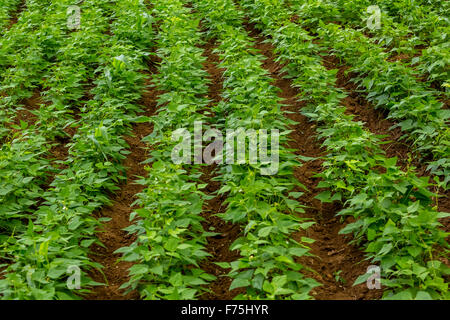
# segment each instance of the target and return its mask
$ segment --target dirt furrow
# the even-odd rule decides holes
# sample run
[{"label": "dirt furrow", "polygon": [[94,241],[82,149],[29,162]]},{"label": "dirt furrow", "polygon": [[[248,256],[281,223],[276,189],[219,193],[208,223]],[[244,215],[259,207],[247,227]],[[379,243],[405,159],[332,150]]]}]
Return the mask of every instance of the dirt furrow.
[{"label": "dirt furrow", "polygon": [[12,14],[10,21],[7,27],[8,30],[15,24],[17,23],[19,18],[21,14],[26,8],[26,0],[21,0],[21,1],[18,6],[16,11]]},{"label": "dirt furrow", "polygon": [[[229,292],[229,287],[233,279],[226,277],[227,270],[216,265],[215,262],[231,262],[236,260],[240,257],[238,251],[231,252],[229,248],[234,241],[238,238],[241,232],[240,228],[237,224],[228,223],[214,215],[218,213],[224,212],[226,208],[224,204],[226,197],[225,195],[215,196],[215,194],[220,188],[220,182],[214,180],[217,175],[216,173],[217,165],[205,166],[203,170],[202,182],[208,185],[203,191],[209,195],[214,195],[213,199],[206,201],[204,206],[202,215],[206,220],[203,225],[205,230],[218,233],[218,236],[208,238],[208,243],[206,247],[207,252],[213,256],[201,264],[202,269],[218,278],[207,287],[210,291],[202,296],[202,299],[211,300],[229,300],[241,292],[238,288]],[[207,59],[204,64],[205,69],[210,76],[208,97],[211,101],[209,108],[221,101],[221,94],[223,87],[222,70],[218,69],[219,58],[217,54],[213,53],[215,45],[212,40],[200,47],[204,50],[203,56]],[[215,114],[211,111],[210,117],[215,117]]]},{"label": "dirt furrow", "polygon": [[[107,285],[95,287],[90,295],[85,298],[92,300],[121,300],[138,299],[139,295],[136,290],[125,295],[120,286],[129,280],[128,271],[133,263],[123,261],[117,262],[121,255],[113,253],[119,248],[130,245],[134,242],[135,238],[123,229],[131,225],[130,215],[136,207],[131,206],[137,198],[137,194],[144,190],[144,186],[137,184],[136,180],[146,175],[145,165],[141,163],[148,159],[148,146],[141,140],[152,132],[153,127],[149,122],[134,124],[132,128],[132,136],[123,137],[129,146],[129,153],[123,164],[126,169],[126,181],[119,185],[119,189],[111,198],[112,203],[95,214],[95,218],[111,218],[98,230],[97,237],[105,247],[93,244],[90,259],[104,266],[102,272],[93,269],[89,274],[93,280]],[[150,117],[155,113],[157,104],[156,100],[159,93],[154,88],[145,90],[139,103],[144,110],[141,115]],[[148,85],[152,74],[156,72],[154,64],[150,60],[149,67],[151,71],[147,79]]]},{"label": "dirt furrow", "polygon": [[[313,198],[322,191],[316,187],[320,180],[313,175],[321,171],[321,160],[317,159],[306,163],[302,166],[297,168],[294,174],[297,179],[308,188],[300,199],[307,207],[305,216],[314,219],[316,224],[309,228],[304,232],[299,232],[294,236],[299,240],[303,235],[316,240],[311,246],[311,253],[316,256],[304,258],[300,261],[315,271],[308,274],[324,285],[313,290],[311,294],[318,300],[333,300],[337,299],[348,300],[375,299],[381,297],[381,290],[370,290],[363,284],[356,286],[352,286],[357,277],[365,273],[369,264],[364,258],[364,253],[349,243],[352,239],[351,236],[345,236],[338,233],[349,221],[341,222],[336,213],[342,208],[339,203],[324,204]],[[290,147],[299,155],[316,158],[325,154],[316,137],[315,125],[309,122],[307,118],[299,113],[304,104],[296,99],[299,91],[292,86],[292,81],[284,78],[280,71],[283,67],[275,61],[272,45],[263,42],[266,38],[250,24],[246,23],[245,26],[250,35],[257,40],[255,46],[266,58],[263,66],[274,80],[274,85],[280,89],[280,96],[283,100],[286,117],[297,122],[292,128]]]}]

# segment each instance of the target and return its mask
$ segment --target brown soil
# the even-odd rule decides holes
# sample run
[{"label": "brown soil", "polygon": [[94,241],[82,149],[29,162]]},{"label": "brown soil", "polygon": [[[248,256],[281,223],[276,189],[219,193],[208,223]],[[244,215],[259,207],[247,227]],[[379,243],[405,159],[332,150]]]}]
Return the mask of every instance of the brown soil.
[{"label": "brown soil", "polygon": [[94,287],[92,294],[87,297],[92,300],[109,300],[136,299],[140,296],[135,292],[131,293],[125,296],[119,287],[128,280],[128,270],[133,264],[125,262],[116,262],[122,255],[113,253],[119,248],[131,245],[135,238],[122,229],[130,225],[129,217],[133,209],[131,205],[136,199],[136,195],[143,190],[143,186],[135,184],[132,177],[145,175],[145,170],[141,162],[147,158],[145,149],[145,145],[140,141],[146,134],[140,135],[145,132],[149,133],[148,125],[139,124],[133,127],[133,131],[136,136],[132,137],[126,137],[126,141],[130,146],[130,153],[124,164],[128,169],[126,173],[127,177],[127,182],[119,186],[120,190],[112,198],[112,205],[103,209],[95,215],[98,218],[107,217],[112,219],[109,222],[105,223],[99,231],[97,235],[99,240],[103,243],[104,247],[97,245],[92,246],[91,260],[99,263],[104,266],[104,278],[100,271],[92,271],[90,275],[95,281],[102,283],[106,281],[106,286]]},{"label": "brown soil", "polygon": [[402,61],[409,61],[411,58],[412,57],[408,54],[403,53],[397,54],[399,53],[394,53],[392,56],[387,59],[389,62]]},{"label": "brown soil", "polygon": [[[241,230],[238,225],[226,222],[222,219],[214,215],[223,212],[226,210],[224,203],[226,196],[221,194],[206,202],[203,209],[202,215],[206,220],[203,224],[204,230],[220,233],[217,236],[208,238],[208,243],[205,250],[212,255],[209,259],[201,264],[201,268],[210,274],[214,275],[218,278],[208,286],[209,292],[205,293],[201,298],[205,300],[231,300],[238,294],[242,292],[242,289],[229,290],[232,279],[226,276],[229,271],[216,265],[215,262],[231,262],[239,259],[239,252],[235,251],[231,252],[229,249],[231,245],[241,234]],[[223,71],[217,67],[220,60],[217,54],[213,53],[215,45],[212,40],[200,47],[204,50],[203,56],[208,59],[204,63],[204,68],[208,72],[210,77],[208,97],[211,101],[209,108],[216,104],[221,100],[221,94],[223,87],[223,79],[222,75]],[[217,166],[204,166],[203,171],[202,182],[208,184],[204,191],[207,195],[213,195],[219,190],[221,186],[220,182],[212,180],[217,176],[216,171]]]},{"label": "brown soil", "polygon": [[26,0],[22,0],[19,5],[17,11],[12,14],[11,19],[8,26],[7,27],[8,30],[15,24],[18,22],[18,19],[23,11],[25,10],[26,6]]},{"label": "brown soil", "polygon": [[[204,271],[217,277],[218,278],[207,286],[208,291],[200,298],[204,300],[230,300],[240,293],[242,293],[244,290],[240,288],[229,291],[232,279],[226,276],[229,270],[217,266],[214,262],[229,262],[236,261],[240,256],[238,251],[229,251],[231,245],[241,234],[241,229],[239,225],[228,223],[214,214],[222,212],[226,209],[224,205],[225,195],[221,195],[213,198],[204,204],[202,215],[206,220],[203,224],[204,230],[219,233],[219,235],[213,237],[209,237],[206,249],[207,252],[212,255],[208,260],[199,265]],[[204,191],[208,195],[214,194],[220,187],[220,182],[211,180],[215,177],[215,166],[206,166],[203,171],[202,182],[208,184]]]},{"label": "brown soil", "polygon": [[[125,137],[130,152],[124,162],[124,166],[127,168],[126,173],[127,180],[119,186],[120,190],[111,197],[112,205],[104,208],[95,214],[96,218],[106,217],[112,219],[108,222],[103,224],[97,235],[99,240],[103,243],[104,247],[97,245],[91,246],[92,252],[90,259],[104,266],[102,272],[96,270],[92,270],[89,275],[96,281],[102,283],[106,282],[106,286],[100,286],[93,288],[92,293],[86,297],[91,300],[120,300],[139,299],[139,294],[136,290],[125,295],[123,290],[119,289],[121,285],[128,281],[128,270],[132,265],[132,263],[123,261],[117,262],[122,254],[113,254],[116,250],[122,247],[131,245],[136,240],[134,236],[123,230],[125,228],[131,225],[130,215],[135,208],[132,205],[137,198],[137,194],[144,190],[144,186],[135,183],[136,177],[142,177],[146,175],[145,165],[141,163],[148,158],[148,148],[142,139],[152,132],[153,126],[149,123],[138,123],[133,125],[133,136]],[[144,93],[140,103],[145,109],[143,115],[148,116],[153,115],[156,110],[156,100],[159,93],[154,89],[148,89]],[[150,69],[154,69],[149,62]]]},{"label": "brown soil", "polygon": [[[353,283],[359,275],[366,273],[368,262],[363,260],[365,255],[357,248],[348,243],[353,239],[349,236],[339,235],[338,232],[346,225],[335,216],[341,207],[339,203],[325,204],[314,198],[317,194],[323,191],[316,188],[319,180],[312,176],[321,171],[321,160],[309,161],[297,169],[294,174],[297,179],[308,188],[300,199],[308,207],[304,216],[315,220],[316,224],[304,231],[294,235],[295,239],[300,240],[301,236],[308,236],[316,241],[310,246],[313,257],[301,258],[301,262],[317,272],[307,274],[323,284],[311,292],[315,299],[322,300],[344,300],[375,299],[381,296],[382,290],[370,290],[363,284],[352,287]],[[315,125],[298,111],[305,105],[297,100],[298,90],[292,86],[292,81],[284,78],[280,71],[282,66],[274,62],[273,47],[267,43],[262,42],[266,39],[250,24],[245,24],[247,30],[251,36],[258,40],[255,46],[267,58],[263,65],[275,81],[275,86],[281,89],[280,97],[284,99],[285,111],[292,112],[285,115],[296,123],[292,128],[290,147],[296,150],[298,154],[311,157],[319,157],[325,154],[316,137]],[[344,279],[345,283],[336,282],[334,274],[341,270],[340,277]]]},{"label": "brown soil", "polygon": [[211,40],[201,47],[205,50],[203,56],[207,58],[204,64],[205,69],[210,76],[208,99],[212,100],[210,106],[217,104],[222,100],[221,95],[223,88],[223,75],[224,69],[219,69],[217,65],[221,62],[219,56],[215,53],[212,52],[216,46],[213,40]]}]

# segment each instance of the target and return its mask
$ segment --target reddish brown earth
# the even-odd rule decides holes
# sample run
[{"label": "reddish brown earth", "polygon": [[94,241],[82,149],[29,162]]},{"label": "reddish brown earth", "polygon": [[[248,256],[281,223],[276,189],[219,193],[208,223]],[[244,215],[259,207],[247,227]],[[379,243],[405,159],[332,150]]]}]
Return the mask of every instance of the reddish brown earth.
[{"label": "reddish brown earth", "polygon": [[[220,233],[217,236],[208,238],[208,242],[205,250],[212,255],[209,259],[201,264],[201,268],[208,273],[218,278],[206,287],[210,292],[205,293],[201,298],[207,300],[230,300],[243,291],[242,289],[229,290],[232,279],[226,276],[229,271],[216,265],[215,262],[231,262],[236,260],[240,257],[238,251],[229,251],[231,244],[242,234],[239,225],[226,222],[222,219],[214,215],[223,212],[227,209],[224,203],[226,195],[215,195],[222,185],[213,179],[218,176],[215,172],[218,166],[204,166],[203,171],[202,182],[208,184],[204,191],[207,195],[213,195],[214,198],[206,202],[203,209],[202,215],[206,220],[203,224],[204,230]],[[215,45],[212,40],[200,47],[204,50],[203,56],[207,58],[203,65],[209,76],[209,88],[208,97],[211,101],[209,108],[218,103],[221,99],[221,94],[223,87],[223,70],[219,69],[217,65],[220,61],[218,55],[213,52]],[[215,115],[211,112],[211,116]]]},{"label": "reddish brown earth", "polygon": [[[315,240],[310,246],[313,257],[302,258],[301,262],[318,273],[307,273],[324,285],[310,292],[317,300],[331,300],[335,299],[344,300],[375,299],[381,296],[382,290],[370,290],[363,284],[356,286],[351,286],[357,277],[366,273],[369,262],[363,261],[364,253],[349,243],[353,238],[338,234],[341,229],[345,227],[345,223],[341,222],[335,215],[341,208],[340,203],[324,204],[313,198],[323,190],[316,188],[319,180],[313,176],[321,170],[321,160],[314,160],[306,163],[295,171],[295,177],[308,188],[300,199],[303,204],[307,205],[305,217],[315,220],[316,224],[304,231],[300,231],[294,236],[296,240],[300,240],[301,236],[306,236]],[[273,47],[267,43],[262,43],[266,39],[250,24],[246,24],[246,29],[257,41],[255,46],[266,58],[263,67],[267,69],[274,81],[275,86],[281,89],[279,94],[285,105],[286,117],[297,122],[292,128],[290,148],[297,150],[297,154],[310,157],[319,157],[325,154],[316,136],[315,125],[308,121],[306,117],[300,114],[300,110],[305,105],[297,100],[298,90],[292,86],[292,81],[284,78],[280,72],[282,66],[274,62]],[[344,282],[336,281],[335,276],[341,269],[340,276]]]},{"label": "reddish brown earth", "polygon": [[387,59],[389,62],[402,61],[409,61],[411,59],[411,55],[403,53],[394,53]]},{"label": "reddish brown earth", "polygon": [[116,262],[122,255],[113,253],[119,248],[131,245],[135,238],[123,230],[132,223],[128,220],[133,209],[132,204],[136,199],[136,195],[143,190],[143,186],[135,184],[134,177],[139,176],[144,176],[146,172],[144,166],[140,163],[147,159],[145,144],[141,142],[142,138],[152,130],[143,124],[134,126],[133,131],[135,136],[125,138],[130,147],[131,152],[123,164],[128,168],[126,172],[127,180],[124,184],[120,185],[120,189],[112,198],[112,204],[95,214],[96,219],[106,217],[112,219],[108,222],[103,224],[97,235],[99,239],[105,247],[93,245],[90,259],[103,265],[104,277],[100,271],[92,271],[90,274],[93,280],[102,283],[106,282],[106,286],[94,287],[92,294],[87,297],[91,300],[109,300],[132,299],[138,298],[138,294],[134,292],[127,295],[123,295],[123,290],[119,290],[119,287],[128,280],[128,270],[133,264],[126,262]]},{"label": "reddish brown earth", "polygon": [[[138,123],[133,125],[132,131],[133,135],[124,138],[129,146],[129,153],[123,164],[126,168],[126,181],[119,186],[119,190],[111,197],[112,204],[104,208],[95,214],[96,218],[101,218],[106,217],[112,220],[103,224],[101,229],[97,232],[98,239],[103,243],[104,247],[97,245],[91,247],[92,253],[90,257],[92,260],[104,266],[103,273],[97,270],[92,270],[89,275],[96,281],[102,283],[106,282],[106,286],[100,286],[93,288],[92,293],[86,297],[91,300],[115,300],[138,299],[139,295],[137,291],[133,291],[127,294],[123,294],[125,290],[119,289],[121,285],[128,281],[128,270],[132,265],[132,263],[123,261],[117,262],[121,255],[113,253],[119,248],[130,245],[134,242],[135,237],[122,229],[131,226],[130,215],[136,208],[132,206],[133,202],[137,199],[137,194],[144,190],[145,187],[136,183],[137,177],[142,177],[146,175],[145,165],[141,163],[148,158],[148,148],[141,140],[152,132],[153,126],[149,123]],[[142,115],[149,116],[153,115],[156,110],[156,100],[159,93],[154,88],[146,90],[143,94],[140,104],[144,110]],[[153,73],[156,72],[152,61],[149,66]]]},{"label": "reddish brown earth", "polygon": [[[34,125],[39,118],[33,113],[33,111],[39,110],[41,104],[44,104],[41,94],[39,90],[35,90],[30,98],[27,98],[22,101],[22,106],[19,106],[16,110],[16,116],[14,120],[13,124],[20,126],[21,121],[26,122],[30,125]],[[12,129],[13,131],[17,131],[16,129]]]},{"label": "reddish brown earth", "polygon": [[224,69],[217,68],[220,61],[220,57],[212,51],[216,48],[215,42],[211,39],[210,41],[200,47],[205,50],[203,56],[207,59],[204,64],[204,68],[208,73],[210,78],[209,87],[208,98],[212,101],[209,106],[210,107],[217,104],[222,100],[221,95],[223,88],[223,75]]},{"label": "reddish brown earth", "polygon": [[23,11],[26,9],[26,0],[22,0],[19,5],[17,10],[12,15],[8,27],[7,25],[7,29],[10,29],[13,25],[17,23],[18,19]]},{"label": "reddish brown earth", "polygon": [[[367,129],[374,134],[387,136],[381,140],[390,143],[379,145],[386,153],[387,157],[398,157],[400,166],[405,169],[408,164],[408,160],[411,155],[411,144],[404,140],[400,140],[400,137],[404,135],[400,128],[389,129],[397,123],[390,120],[386,119],[388,115],[386,111],[381,109],[376,109],[365,99],[366,95],[362,93],[358,92],[357,86],[351,81],[356,75],[351,73],[345,74],[349,67],[339,63],[339,59],[334,56],[323,56],[324,65],[328,70],[333,69],[338,69],[336,85],[349,95],[340,102],[346,107],[346,113],[355,116],[354,121],[362,121]],[[417,173],[422,176],[426,170],[426,166],[422,165],[418,157],[414,155],[411,160],[413,165],[418,168]]]}]

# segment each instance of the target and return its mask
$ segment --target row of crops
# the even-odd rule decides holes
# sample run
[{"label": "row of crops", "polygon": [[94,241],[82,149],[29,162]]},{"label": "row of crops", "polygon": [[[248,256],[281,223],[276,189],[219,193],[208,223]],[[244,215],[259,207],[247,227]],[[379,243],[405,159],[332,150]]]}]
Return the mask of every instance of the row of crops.
[{"label": "row of crops", "polygon": [[[294,84],[302,89],[304,99],[312,102],[303,112],[309,117],[319,123],[319,136],[325,139],[324,145],[330,153],[324,163],[321,186],[331,188],[333,194],[331,199],[346,199],[347,207],[338,214],[343,215],[351,215],[358,219],[354,223],[347,225],[342,232],[355,232],[357,239],[365,236],[368,256],[376,261],[380,261],[381,268],[395,277],[395,281],[388,281],[384,283],[395,288],[412,288],[400,291],[399,296],[412,298],[416,293],[413,288],[428,287],[431,293],[447,290],[443,277],[433,277],[446,269],[441,262],[428,260],[436,243],[445,243],[445,234],[437,228],[437,220],[441,215],[432,206],[432,194],[428,189],[427,179],[420,179],[412,171],[405,172],[399,169],[394,158],[386,158],[381,151],[379,140],[359,123],[352,120],[352,116],[346,115],[345,110],[339,103],[346,94],[333,85],[336,81],[334,71],[325,69],[320,57],[321,48],[299,24],[289,21],[290,12],[287,5],[280,2],[271,6],[259,2],[243,1],[243,6],[249,9],[251,18],[272,40],[277,52],[286,64],[287,73],[295,78]],[[265,16],[267,23],[262,24],[258,17]],[[444,267],[443,270],[434,272],[429,269]],[[423,263],[416,258],[425,257]],[[357,53],[353,52],[351,57],[358,57]],[[325,40],[323,45],[329,44],[324,36]]]},{"label": "row of crops", "polygon": [[[321,157],[317,198],[323,203],[339,203],[338,217],[351,223],[342,224],[341,234],[349,235],[371,264],[379,266],[384,299],[449,299],[448,234],[440,223],[450,216],[439,204],[448,192],[450,152],[448,98],[449,76],[448,3],[430,0],[369,1],[241,0],[86,0],[79,4],[82,19],[78,28],[67,27],[69,0],[0,0],[0,299],[82,299],[102,284],[93,280],[92,272],[106,267],[92,259],[92,247],[104,245],[97,238],[107,218],[94,218],[102,209],[111,205],[111,196],[133,179],[144,188],[135,197],[127,231],[132,242],[116,251],[122,261],[129,263],[128,280],[120,286],[123,294],[136,291],[141,299],[202,299],[219,277],[203,268],[208,261],[224,270],[235,299],[273,299],[302,300],[314,298],[314,289],[322,285],[307,262],[314,256],[309,245],[316,239],[306,236],[317,220],[307,216],[303,196],[311,191],[296,178],[294,171],[308,160],[289,146],[293,121],[288,118],[277,86],[264,64],[267,57],[257,50],[249,28],[259,33],[272,49],[276,62],[282,66],[279,74],[291,80],[302,108],[296,111],[307,118],[325,155]],[[278,171],[267,174],[267,166],[248,159],[238,163],[216,162],[212,176],[218,187],[212,192],[204,181],[207,164],[173,162],[179,129],[186,129],[193,137],[198,123],[208,132],[244,129],[256,132],[280,132],[279,139],[268,138],[268,150],[276,150]],[[348,111],[342,101],[351,93],[337,84],[337,70],[328,68],[325,59],[333,55],[345,67],[360,96],[402,131],[401,141],[408,146],[410,156],[426,169],[425,175],[385,154],[386,141]],[[214,217],[241,230],[226,250],[239,253],[234,261],[222,261],[212,254],[210,238],[221,236],[206,211],[207,203],[218,196],[224,199]],[[127,178],[124,163],[131,151],[124,137],[136,135],[132,124],[146,123],[153,131],[142,140],[147,147],[146,176]],[[222,82],[219,102],[212,102],[209,91],[213,81],[205,67],[208,45],[212,45]],[[144,92],[157,92],[154,116],[144,117]],[[373,29],[367,24],[373,4],[381,11],[379,28]],[[356,279],[354,285],[364,285],[371,275],[367,272]]]},{"label": "row of crops", "polygon": [[[142,59],[147,54],[142,48],[151,44],[151,30],[145,27],[146,21],[140,25],[128,19],[128,14],[137,9],[132,1],[118,6],[107,1],[85,1],[83,6],[86,22],[83,28],[78,32],[64,34],[58,23],[65,25],[67,1],[52,1],[52,24],[46,25],[36,19],[35,24],[42,26],[41,34],[27,50],[29,60],[18,57],[8,65],[2,80],[2,89],[8,94],[1,97],[4,123],[11,123],[15,113],[19,112],[20,100],[25,96],[31,96],[35,88],[42,87],[43,102],[35,112],[37,120],[32,126],[22,125],[21,131],[11,130],[5,125],[2,147],[1,186],[2,190],[1,215],[2,238],[1,255],[8,263],[0,284],[3,299],[64,299],[77,297],[66,285],[67,271],[71,266],[83,266],[80,277],[81,293],[85,292],[85,288],[95,283],[86,276],[87,268],[100,267],[88,259],[89,247],[96,241],[95,230],[100,222],[91,217],[93,212],[109,202],[107,193],[117,189],[116,184],[122,178],[122,165],[127,145],[121,136],[129,131],[129,124],[135,120],[139,106],[134,103],[140,96],[143,85],[139,85],[144,75],[138,72],[144,68]],[[31,28],[32,21],[21,19],[1,40],[9,44],[2,53],[9,56],[9,49],[25,54],[16,47],[24,44],[19,40],[24,28]],[[67,158],[61,161],[55,158],[50,149],[59,137],[67,137],[67,127],[76,128],[76,133],[69,138]],[[30,17],[47,16],[44,12],[51,3],[31,2],[26,4],[35,10],[29,12]],[[130,24],[140,28],[133,31],[134,38],[129,38]],[[108,22],[114,15],[115,21],[111,26]],[[53,173],[51,184],[47,179]],[[86,94],[88,86],[93,88]],[[108,29],[114,36],[107,35]]]}]

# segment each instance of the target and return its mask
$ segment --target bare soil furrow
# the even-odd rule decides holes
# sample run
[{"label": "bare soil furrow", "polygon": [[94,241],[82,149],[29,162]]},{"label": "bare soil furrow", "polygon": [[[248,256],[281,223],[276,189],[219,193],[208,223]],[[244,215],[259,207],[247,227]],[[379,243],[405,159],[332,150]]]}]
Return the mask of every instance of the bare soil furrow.
[{"label": "bare soil furrow", "polygon": [[15,24],[17,23],[19,18],[21,14],[26,8],[26,0],[21,0],[20,4],[18,5],[17,9],[12,15],[9,23],[7,27],[8,30]]},{"label": "bare soil furrow", "polygon": [[[204,191],[206,194],[214,196],[214,198],[205,202],[202,215],[206,220],[203,225],[205,230],[219,233],[218,236],[208,238],[208,243],[206,247],[207,252],[213,256],[201,264],[202,269],[218,278],[208,286],[210,292],[203,295],[202,299],[213,300],[229,300],[241,292],[242,290],[237,289],[229,291],[229,287],[233,279],[226,276],[227,270],[216,265],[215,262],[231,262],[236,260],[240,257],[238,251],[230,251],[229,249],[232,243],[238,238],[241,233],[241,229],[238,225],[226,222],[215,215],[226,210],[224,203],[226,196],[224,195],[217,196],[216,193],[220,188],[220,182],[213,180],[217,176],[216,172],[217,166],[206,166],[203,170],[202,182],[208,184]],[[208,98],[211,100],[210,107],[220,102],[223,85],[222,70],[217,67],[220,61],[218,55],[213,53],[216,44],[212,40],[200,47],[204,50],[204,55],[207,59],[204,64],[205,70],[209,73],[210,79]],[[211,117],[215,116],[211,110]]]}]

